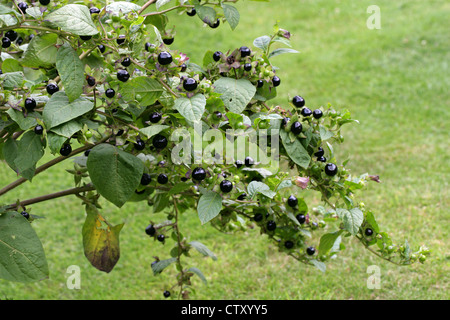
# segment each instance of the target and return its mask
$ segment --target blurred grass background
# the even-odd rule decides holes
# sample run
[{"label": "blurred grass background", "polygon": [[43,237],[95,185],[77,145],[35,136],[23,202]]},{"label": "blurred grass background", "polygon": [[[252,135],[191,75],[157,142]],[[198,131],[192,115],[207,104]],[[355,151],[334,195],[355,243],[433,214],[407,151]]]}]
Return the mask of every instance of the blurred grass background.
[{"label": "blurred grass background", "polygon": [[[194,277],[195,299],[449,299],[449,224],[449,119],[450,51],[449,26],[450,2],[443,0],[354,1],[322,0],[274,0],[267,2],[240,1],[237,6],[241,14],[240,24],[233,32],[226,23],[215,29],[205,28],[197,17],[170,15],[170,24],[176,26],[176,38],[171,48],[182,50],[198,65],[207,49],[225,51],[245,45],[252,47],[253,38],[270,33],[275,22],[292,33],[292,45],[301,54],[287,54],[272,58],[282,82],[278,90],[278,97],[270,102],[284,106],[290,97],[300,93],[311,108],[332,104],[337,108],[347,108],[361,124],[347,125],[344,131],[345,141],[336,152],[342,161],[350,157],[349,168],[356,174],[367,172],[381,176],[382,184],[371,184],[359,195],[375,214],[382,229],[390,234],[395,242],[403,242],[406,237],[413,248],[426,243],[432,250],[432,257],[424,265],[416,264],[410,267],[398,267],[380,259],[362,248],[354,241],[346,239],[347,249],[329,265],[326,273],[305,266],[281,254],[254,230],[232,236],[221,234],[207,225],[201,226],[195,212],[183,215],[183,232],[189,239],[203,242],[218,256],[218,260],[205,259],[195,253],[185,263],[200,268],[209,281],[207,286]],[[45,248],[50,270],[50,279],[26,285],[0,280],[0,299],[161,299],[166,282],[172,283],[175,270],[170,268],[157,277],[153,276],[150,265],[156,255],[164,259],[169,257],[163,245],[148,238],[143,231],[149,220],[163,220],[165,215],[154,215],[145,203],[129,203],[120,210],[105,202],[103,213],[112,224],[126,222],[121,234],[121,258],[110,275],[92,268],[83,255],[81,231],[84,220],[84,212],[77,199],[72,197],[34,205],[31,213],[47,217],[32,223]],[[27,183],[2,197],[1,202],[6,203],[72,187],[72,179],[63,171],[72,165],[68,163],[51,168],[31,183]],[[381,30],[370,30],[366,27],[367,7],[374,4],[381,8]],[[81,290],[70,290],[66,288],[67,269],[71,264],[81,267]],[[381,269],[381,290],[367,289],[367,268],[375,264]],[[3,163],[0,167],[0,181],[2,186],[15,179],[15,174]]]}]

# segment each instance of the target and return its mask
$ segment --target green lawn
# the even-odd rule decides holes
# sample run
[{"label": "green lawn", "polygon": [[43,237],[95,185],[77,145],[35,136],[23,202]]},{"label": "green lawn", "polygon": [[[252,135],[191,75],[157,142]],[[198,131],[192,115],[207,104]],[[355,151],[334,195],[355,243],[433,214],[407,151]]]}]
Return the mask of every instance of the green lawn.
[{"label": "green lawn", "polygon": [[[226,51],[243,45],[252,46],[253,38],[271,33],[273,24],[278,20],[281,27],[291,32],[293,48],[302,53],[273,57],[273,63],[280,68],[278,74],[282,81],[273,104],[286,105],[289,97],[300,93],[311,107],[325,106],[330,103],[337,108],[348,108],[360,123],[348,126],[344,132],[346,142],[336,151],[342,161],[350,157],[349,167],[353,172],[379,175],[382,183],[369,185],[362,196],[366,205],[375,213],[382,229],[390,234],[395,242],[401,242],[406,238],[413,247],[425,244],[432,249],[432,257],[423,265],[417,264],[410,267],[399,267],[379,259],[353,241],[346,240],[347,249],[334,261],[329,264],[325,274],[314,268],[309,268],[281,254],[254,230],[232,236],[219,233],[207,225],[202,226],[194,211],[183,216],[184,233],[189,239],[202,241],[218,256],[218,260],[204,259],[198,254],[186,261],[203,271],[208,280],[208,286],[195,279],[195,299],[449,299],[449,191],[450,153],[448,147],[449,135],[450,39],[448,34],[450,7],[449,1],[379,0],[375,2],[381,9],[381,30],[369,30],[366,26],[367,8],[374,1],[274,0],[268,3],[262,2],[240,1],[241,22],[233,32],[226,24],[216,29],[204,28],[197,17],[171,15],[177,32],[173,47],[187,53],[199,65],[206,50]],[[165,260],[168,256],[161,244],[149,239],[143,231],[149,220],[163,219],[164,215],[154,215],[145,203],[129,203],[120,210],[105,202],[103,211],[112,224],[126,222],[121,234],[121,257],[113,272],[106,274],[95,270],[84,257],[81,238],[84,213],[79,201],[74,197],[31,206],[33,214],[47,217],[32,223],[46,250],[51,279],[31,284],[12,283],[0,280],[0,299],[161,299],[165,281],[172,280],[175,270],[170,268],[157,277],[152,275],[150,265],[156,255]],[[62,170],[71,166],[67,163],[53,168],[1,198],[2,204],[72,187],[72,179]],[[71,264],[81,267],[81,290],[69,290],[66,286],[66,270]],[[369,265],[378,265],[381,271],[381,290],[372,290],[366,287]],[[14,173],[3,163],[0,167],[0,186],[15,179]]]}]

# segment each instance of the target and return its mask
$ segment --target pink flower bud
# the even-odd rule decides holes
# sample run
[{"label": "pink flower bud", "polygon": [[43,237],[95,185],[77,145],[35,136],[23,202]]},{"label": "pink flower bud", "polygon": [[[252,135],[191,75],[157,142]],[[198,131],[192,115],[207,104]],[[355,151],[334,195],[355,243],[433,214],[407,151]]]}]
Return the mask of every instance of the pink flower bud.
[{"label": "pink flower bud", "polygon": [[294,183],[299,187],[303,189],[306,189],[309,183],[309,177],[297,177]]}]

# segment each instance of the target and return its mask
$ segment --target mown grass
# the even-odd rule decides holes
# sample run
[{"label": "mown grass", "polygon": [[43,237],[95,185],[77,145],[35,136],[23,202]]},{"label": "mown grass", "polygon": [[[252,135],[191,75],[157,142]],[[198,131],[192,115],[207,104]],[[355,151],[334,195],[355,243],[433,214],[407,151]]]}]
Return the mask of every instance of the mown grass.
[{"label": "mown grass", "polygon": [[[278,20],[281,27],[291,32],[293,48],[302,52],[275,57],[272,62],[281,69],[277,72],[282,80],[274,104],[286,105],[289,97],[300,93],[311,107],[331,104],[337,108],[348,108],[359,122],[344,129],[345,142],[336,152],[342,161],[350,157],[349,167],[354,173],[380,174],[381,184],[371,184],[359,196],[376,215],[380,226],[398,243],[406,238],[413,247],[426,244],[433,250],[432,258],[423,265],[399,267],[379,259],[353,241],[346,240],[347,249],[329,265],[326,273],[302,265],[280,253],[254,230],[232,236],[219,233],[207,225],[201,225],[194,211],[183,215],[183,233],[191,240],[200,240],[216,253],[218,260],[204,259],[195,254],[185,262],[202,270],[208,280],[207,287],[194,278],[195,299],[448,299],[449,267],[448,233],[449,213],[449,167],[448,132],[449,126],[450,44],[447,19],[450,7],[447,1],[339,1],[285,0],[266,3],[242,1],[237,5],[241,13],[241,22],[234,32],[225,24],[216,29],[204,28],[198,18],[172,15],[177,34],[173,47],[186,53],[199,65],[206,50],[226,50],[244,45],[251,46],[254,38],[271,32],[273,23]],[[167,259],[168,253],[160,243],[152,241],[142,232],[149,220],[164,219],[163,215],[154,215],[145,203],[130,203],[120,210],[105,202],[103,211],[112,224],[126,222],[121,234],[121,257],[115,269],[108,275],[92,268],[83,255],[81,236],[84,214],[77,198],[64,198],[52,202],[33,205],[32,213],[47,217],[32,223],[46,250],[50,271],[49,280],[28,284],[0,281],[0,298],[23,299],[161,299],[165,281],[173,284],[174,268],[154,277],[149,266],[156,256]],[[9,202],[71,187],[72,182],[62,169],[71,167],[68,163],[50,169],[37,178],[2,197],[1,202]],[[382,29],[370,31],[366,26],[366,7],[376,3],[381,9]],[[69,290],[66,286],[66,270],[69,265],[79,265],[82,271],[81,290]],[[381,269],[381,290],[367,289],[367,268],[375,264]],[[14,173],[3,164],[0,168],[1,186],[15,179]]]}]

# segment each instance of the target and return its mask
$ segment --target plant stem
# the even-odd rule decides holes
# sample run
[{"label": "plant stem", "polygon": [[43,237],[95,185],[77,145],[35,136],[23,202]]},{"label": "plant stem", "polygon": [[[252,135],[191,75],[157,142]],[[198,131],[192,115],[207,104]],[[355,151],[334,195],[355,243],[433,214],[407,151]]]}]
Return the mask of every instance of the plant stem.
[{"label": "plant stem", "polygon": [[157,1],[155,0],[150,0],[146,2],[141,8],[138,12],[138,16],[139,15],[153,3]]},{"label": "plant stem", "polygon": [[18,203],[11,204],[7,206],[7,209],[13,209],[17,208],[18,205],[24,207],[28,205],[34,204],[37,203],[70,195],[78,194],[83,192],[95,190],[95,188],[92,184],[88,184],[84,186],[68,189],[54,193],[41,196],[25,200]]}]

